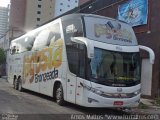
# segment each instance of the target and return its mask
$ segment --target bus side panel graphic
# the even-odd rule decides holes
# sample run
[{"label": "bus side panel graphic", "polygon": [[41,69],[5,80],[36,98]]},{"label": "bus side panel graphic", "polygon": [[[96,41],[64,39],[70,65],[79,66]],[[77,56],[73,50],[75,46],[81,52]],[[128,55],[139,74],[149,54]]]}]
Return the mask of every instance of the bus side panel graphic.
[{"label": "bus side panel graphic", "polygon": [[23,84],[30,84],[34,82],[36,83],[39,82],[54,79],[58,77],[58,69],[61,65],[62,63],[62,59],[63,41],[62,39],[58,39],[57,41],[51,43],[51,45],[49,47],[37,52],[30,55],[25,56],[24,61],[24,77]]}]

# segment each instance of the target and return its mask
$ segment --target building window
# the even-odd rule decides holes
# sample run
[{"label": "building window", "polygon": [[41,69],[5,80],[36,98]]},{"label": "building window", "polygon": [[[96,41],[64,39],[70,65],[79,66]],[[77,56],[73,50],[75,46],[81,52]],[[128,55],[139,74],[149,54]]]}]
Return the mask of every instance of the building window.
[{"label": "building window", "polygon": [[37,1],[41,1],[43,0],[39,0]]},{"label": "building window", "polygon": [[41,5],[38,5],[38,8],[41,8]]},{"label": "building window", "polygon": [[67,7],[70,7],[70,5],[67,5]]},{"label": "building window", "polygon": [[62,9],[59,10],[62,11]]},{"label": "building window", "polygon": [[37,18],[37,21],[40,21],[40,18]]},{"label": "building window", "polygon": [[77,0],[74,2],[77,3]]},{"label": "building window", "polygon": [[37,14],[41,14],[41,11],[37,11]]},{"label": "building window", "polygon": [[60,5],[63,5],[63,3],[60,3]]}]

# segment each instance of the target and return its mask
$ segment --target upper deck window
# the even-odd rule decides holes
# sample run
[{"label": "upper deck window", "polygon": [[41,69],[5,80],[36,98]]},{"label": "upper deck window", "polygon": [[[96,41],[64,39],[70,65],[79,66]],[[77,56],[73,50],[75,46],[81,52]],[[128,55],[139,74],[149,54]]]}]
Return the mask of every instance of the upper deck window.
[{"label": "upper deck window", "polygon": [[39,33],[36,37],[35,41],[33,45],[33,49],[32,47],[33,50],[38,50],[48,47],[52,44],[57,40],[61,38],[60,31],[60,27],[59,23],[55,23],[57,24],[52,24],[52,25],[46,28],[39,32]]},{"label": "upper deck window", "polygon": [[82,20],[81,17],[77,16],[75,17],[74,15],[74,17],[66,19],[62,21],[64,37],[65,42],[66,46],[66,50],[68,63],[70,72],[71,72],[83,78],[85,77],[85,63],[86,49],[85,45],[78,44],[71,41],[71,37],[82,37],[84,36]]},{"label": "upper deck window", "polygon": [[56,24],[53,24],[46,28],[42,30],[35,32],[28,33],[27,35],[19,39],[12,41],[11,45],[10,49],[11,47],[11,54],[15,54],[24,52],[33,50],[34,51],[40,50],[44,48],[46,48],[52,46],[53,46],[54,42],[59,39],[61,38],[60,29],[60,24],[58,23],[54,23]]},{"label": "upper deck window", "polygon": [[66,43],[69,43],[70,42],[70,38],[73,37],[80,37],[84,36],[83,30],[83,26],[81,17],[74,17],[72,18],[63,20],[62,22],[63,28],[64,36]]}]

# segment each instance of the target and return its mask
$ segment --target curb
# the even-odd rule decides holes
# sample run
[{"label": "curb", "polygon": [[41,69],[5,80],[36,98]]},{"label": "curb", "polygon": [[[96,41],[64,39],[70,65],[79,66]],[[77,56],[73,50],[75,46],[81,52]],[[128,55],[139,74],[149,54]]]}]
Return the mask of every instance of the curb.
[{"label": "curb", "polygon": [[1,78],[6,79],[7,79],[7,76],[1,76]]},{"label": "curb", "polygon": [[158,106],[147,106],[150,108],[156,109],[160,109],[160,107]]},{"label": "curb", "polygon": [[140,109],[138,108],[132,109],[132,113],[135,114],[143,114],[147,115],[154,114],[160,114],[160,107],[154,106],[148,106],[148,108],[144,109]]}]

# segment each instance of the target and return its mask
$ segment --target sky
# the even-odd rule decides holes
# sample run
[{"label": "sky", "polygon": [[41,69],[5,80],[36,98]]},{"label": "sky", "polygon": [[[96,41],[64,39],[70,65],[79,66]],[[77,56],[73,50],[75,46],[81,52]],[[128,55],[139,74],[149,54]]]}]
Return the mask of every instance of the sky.
[{"label": "sky", "polygon": [[10,0],[0,0],[0,6],[4,7],[8,7],[7,6],[10,2]]}]

